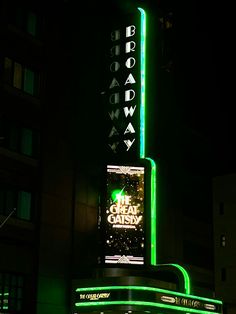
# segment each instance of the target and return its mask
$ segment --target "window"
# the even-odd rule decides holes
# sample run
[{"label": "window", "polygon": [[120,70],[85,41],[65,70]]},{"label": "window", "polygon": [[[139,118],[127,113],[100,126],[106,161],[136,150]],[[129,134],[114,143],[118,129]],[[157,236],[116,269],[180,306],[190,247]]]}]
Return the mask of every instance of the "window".
[{"label": "window", "polygon": [[35,14],[32,12],[28,12],[27,17],[27,26],[26,28],[27,32],[33,36],[36,36],[36,27],[37,19],[36,14]]},{"label": "window", "polygon": [[13,217],[20,218],[18,219],[28,220],[28,221],[32,219],[33,197],[32,192],[23,190],[19,190],[9,187],[5,188],[0,186],[0,214],[4,215],[8,215],[14,211],[14,209],[16,209],[12,216]]},{"label": "window", "polygon": [[20,311],[22,310],[23,298],[23,290],[24,280],[23,276],[19,275],[4,273],[0,273],[0,311],[4,313],[13,313],[13,311]]},{"label": "window", "polygon": [[5,56],[4,63],[4,81],[9,84],[13,83],[12,82],[12,68],[13,70],[12,60],[10,58],[6,57]]},{"label": "window", "polygon": [[13,86],[16,88],[21,89],[22,87],[22,75],[23,77],[22,69],[22,65],[16,62],[14,62],[14,66],[13,81]]},{"label": "window", "polygon": [[4,62],[4,82],[33,96],[37,97],[39,94],[39,73],[19,63],[14,61],[11,59],[7,57],[5,57]]},{"label": "window", "polygon": [[24,91],[32,95],[34,94],[34,72],[29,69],[25,68],[24,73]]},{"label": "window", "polygon": [[220,240],[221,247],[225,247],[226,245],[226,236],[225,235],[221,235]]},{"label": "window", "polygon": [[18,127],[11,125],[9,129],[9,133],[6,135],[7,139],[6,148],[8,148],[13,151],[32,157],[37,157],[38,155],[38,151],[39,133],[35,130],[30,129],[28,128],[24,128]]},{"label": "window", "polygon": [[22,128],[21,131],[20,148],[20,152],[26,155],[31,156],[32,156],[33,152],[33,131],[30,129],[26,128]]},{"label": "window", "polygon": [[31,212],[31,193],[29,192],[24,191],[20,191],[18,192],[17,209],[17,214],[21,219],[30,220]]},{"label": "window", "polygon": [[39,130],[34,130],[30,128],[17,125],[13,122],[6,119],[2,116],[0,119],[0,135],[1,143],[0,141],[1,146],[6,148],[10,150],[33,158],[37,158],[39,153]]},{"label": "window", "polygon": [[31,35],[31,36],[39,38],[41,36],[43,29],[43,18],[34,12],[28,9],[29,8],[19,7],[9,7],[8,10],[8,16],[10,24],[14,25],[17,28],[22,31]]}]

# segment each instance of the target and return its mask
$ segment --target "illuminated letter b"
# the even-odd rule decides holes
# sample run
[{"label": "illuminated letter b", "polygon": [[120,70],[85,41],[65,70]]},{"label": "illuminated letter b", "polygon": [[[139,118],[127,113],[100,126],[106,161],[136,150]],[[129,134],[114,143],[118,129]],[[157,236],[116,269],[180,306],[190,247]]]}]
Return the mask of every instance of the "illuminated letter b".
[{"label": "illuminated letter b", "polygon": [[114,41],[121,39],[120,38],[120,30],[116,30],[112,32],[111,33],[111,40]]},{"label": "illuminated letter b", "polygon": [[135,35],[135,31],[136,27],[133,25],[126,27],[126,37],[130,37],[134,35]]}]

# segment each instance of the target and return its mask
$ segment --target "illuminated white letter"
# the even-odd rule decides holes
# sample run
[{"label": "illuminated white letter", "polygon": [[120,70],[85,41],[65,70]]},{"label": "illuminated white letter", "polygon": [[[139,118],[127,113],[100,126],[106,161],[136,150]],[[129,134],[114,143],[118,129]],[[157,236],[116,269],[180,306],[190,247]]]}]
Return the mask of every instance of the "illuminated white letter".
[{"label": "illuminated white letter", "polygon": [[132,118],[134,112],[136,108],[136,105],[133,109],[132,105],[130,108],[126,107],[122,108],[124,109],[125,116],[127,117],[129,114]]},{"label": "illuminated white letter", "polygon": [[[119,144],[119,142],[115,142],[111,145],[110,143],[109,145],[113,152],[114,153],[116,153],[116,149]],[[131,145],[132,145],[132,144],[131,143]]]},{"label": "illuminated white letter", "polygon": [[129,123],[124,133],[124,134],[129,133],[135,133],[135,131],[131,123]]},{"label": "illuminated white letter", "polygon": [[113,46],[110,50],[110,56],[112,57],[120,55],[120,45],[115,45],[117,46]]},{"label": "illuminated white letter", "polygon": [[125,92],[125,100],[126,102],[129,101],[133,100],[135,97],[135,91],[131,89],[126,91]]},{"label": "illuminated white letter", "polygon": [[119,135],[119,134],[116,128],[113,126],[110,132],[109,137],[112,137],[114,135]]},{"label": "illuminated white letter", "polygon": [[116,78],[113,78],[113,79],[110,85],[109,89],[110,89],[116,86],[120,86],[118,80],[117,82]]},{"label": "illuminated white letter", "polygon": [[112,104],[118,104],[119,102],[119,93],[114,93],[110,95],[109,99],[109,103]]},{"label": "illuminated white letter", "polygon": [[127,79],[126,80],[125,84],[124,85],[128,84],[132,84],[136,83],[136,82],[132,74],[130,73]]},{"label": "illuminated white letter", "polygon": [[126,143],[127,149],[126,151],[128,151],[134,142],[135,140],[134,138],[132,142],[129,140],[124,140],[125,145]]},{"label": "illuminated white letter", "polygon": [[133,25],[126,27],[126,37],[130,37],[134,35],[135,33],[135,29],[137,28]]},{"label": "illuminated white letter", "polygon": [[109,113],[111,120],[114,120],[112,119],[117,118],[118,119],[120,111],[119,109],[116,109],[115,113],[114,111],[110,112]]},{"label": "illuminated white letter", "polygon": [[110,71],[113,72],[117,72],[119,70],[120,66],[119,62],[112,62],[110,66]]},{"label": "illuminated white letter", "polygon": [[111,33],[111,40],[114,41],[121,39],[120,38],[120,30],[116,30],[112,32]]},{"label": "illuminated white letter", "polygon": [[132,52],[135,51],[136,43],[133,41],[129,41],[131,42],[127,42],[126,45],[125,51],[126,53],[130,53],[132,50]]},{"label": "illuminated white letter", "polygon": [[125,66],[128,68],[133,68],[136,62],[135,58],[131,57],[127,59],[125,63]]}]

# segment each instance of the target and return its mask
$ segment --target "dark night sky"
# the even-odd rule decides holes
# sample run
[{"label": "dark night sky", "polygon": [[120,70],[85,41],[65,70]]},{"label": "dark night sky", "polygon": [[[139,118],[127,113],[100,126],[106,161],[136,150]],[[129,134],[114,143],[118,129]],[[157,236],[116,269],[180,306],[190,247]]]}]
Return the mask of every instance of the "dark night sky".
[{"label": "dark night sky", "polygon": [[234,145],[236,132],[235,119],[234,71],[233,68],[234,59],[233,50],[233,30],[232,7],[226,1],[220,5],[210,0],[202,2],[196,1],[181,1],[175,4],[177,30],[177,35],[180,39],[179,43],[183,43],[176,47],[179,54],[184,54],[185,49],[190,52],[190,56],[182,56],[182,60],[186,67],[191,69],[188,73],[190,77],[189,86],[194,108],[192,114],[196,124],[200,122],[207,131],[211,139],[212,169],[213,174],[222,174],[236,171],[235,161],[236,155],[236,150]]},{"label": "dark night sky", "polygon": [[208,32],[206,35],[210,45],[208,52],[211,57],[212,55],[212,69],[210,78],[212,79],[210,82],[206,81],[212,89],[212,101],[209,109],[213,120],[213,153],[217,155],[214,156],[216,163],[222,168],[221,172],[233,172],[236,170],[235,161],[236,156],[235,141],[236,130],[235,123],[235,109],[234,78],[234,66],[233,43],[233,30],[232,7],[228,6],[226,1],[223,6],[218,7],[213,5],[208,8],[209,14],[205,17]]}]

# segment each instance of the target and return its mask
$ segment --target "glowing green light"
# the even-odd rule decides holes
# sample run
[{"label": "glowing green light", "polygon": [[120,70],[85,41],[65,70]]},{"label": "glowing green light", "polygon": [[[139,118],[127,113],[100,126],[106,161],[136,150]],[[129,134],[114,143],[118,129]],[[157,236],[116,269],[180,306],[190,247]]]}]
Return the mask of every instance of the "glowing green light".
[{"label": "glowing green light", "polygon": [[[140,108],[140,158],[145,159],[150,161],[151,165],[151,265],[156,266],[157,258],[157,254],[156,250],[157,246],[157,230],[156,221],[157,217],[156,212],[156,181],[157,173],[155,161],[145,156],[145,125],[146,101],[146,23],[146,14],[144,10],[139,7],[138,9],[141,14],[141,27],[140,50],[140,67],[141,85]],[[185,288],[185,292],[190,295],[190,279],[188,274],[186,270],[181,266],[176,264],[171,264],[182,272],[184,278]]]},{"label": "glowing green light", "polygon": [[215,312],[211,311],[211,312],[203,310],[188,308],[189,307],[184,307],[172,305],[166,305],[166,304],[142,301],[102,301],[100,302],[91,302],[79,303],[75,303],[75,306],[80,307],[96,306],[117,305],[135,305],[146,306],[150,306],[158,308],[168,309],[181,311],[183,312],[207,314],[213,313],[216,314],[220,314],[219,312]]},{"label": "glowing green light", "polygon": [[[159,288],[154,287],[140,286],[125,286],[103,286],[95,287],[77,288],[75,292],[82,293],[90,293],[99,291],[124,290],[128,290],[149,291],[157,293],[162,293],[165,295],[176,297],[182,297],[183,299],[190,300],[192,299],[203,302],[209,302],[213,305],[223,305],[222,301],[219,300],[202,297],[191,295],[189,295],[171,290],[167,290]],[[79,307],[111,305],[131,305],[150,306],[158,308],[163,308],[181,311],[184,312],[192,313],[211,314],[209,313],[219,314],[219,312],[212,311],[208,311],[186,307],[180,305],[173,305],[165,304],[157,302],[135,301],[120,300],[118,301],[103,301],[91,302],[91,301],[79,303],[75,303],[76,306]]]},{"label": "glowing green light", "polygon": [[140,158],[150,161],[151,165],[151,240],[150,238],[151,244],[151,265],[156,265],[156,257],[157,259],[156,252],[157,242],[156,219],[156,165],[154,161],[150,158],[146,158],[145,153],[145,128],[146,96],[146,88],[145,90],[146,84],[146,14],[144,10],[139,7],[138,9],[141,14],[141,27],[140,50],[140,72],[141,82],[140,105]]},{"label": "glowing green light", "polygon": [[168,290],[160,288],[145,286],[138,286],[128,285],[126,286],[120,285],[118,286],[108,286],[90,287],[80,288],[76,288],[76,292],[90,292],[95,291],[114,290],[137,290],[146,291],[157,292],[175,296],[193,298],[197,300],[207,302],[211,302],[217,304],[222,304],[222,301],[219,300],[202,297],[197,296],[174,291],[172,290]]},{"label": "glowing green light", "polygon": [[157,243],[157,239],[156,220],[156,174],[157,170],[156,169],[156,165],[154,161],[150,158],[144,158],[149,161],[150,161],[151,165],[151,265],[156,265],[157,254],[156,253]]},{"label": "glowing green light", "polygon": [[146,74],[146,15],[145,11],[141,8],[138,8],[141,14],[141,28],[140,49],[140,72],[141,82],[140,103],[140,158],[144,158],[145,156],[145,102],[146,94],[145,96]]},{"label": "glowing green light", "polygon": [[190,284],[190,278],[187,271],[181,266],[177,264],[169,264],[179,269],[182,273],[184,278],[185,288],[185,292],[186,294],[190,294],[191,285]]},{"label": "glowing green light", "polygon": [[[172,266],[178,269],[182,273],[184,280],[184,285],[185,293],[189,295],[191,293],[191,289],[190,278],[188,273],[181,265],[175,264],[160,264],[161,267],[162,266]],[[155,265],[158,267],[160,265]]]},{"label": "glowing green light", "polygon": [[124,191],[119,189],[116,189],[112,191],[111,198],[114,202],[120,199],[118,198],[123,195],[125,195]]}]

